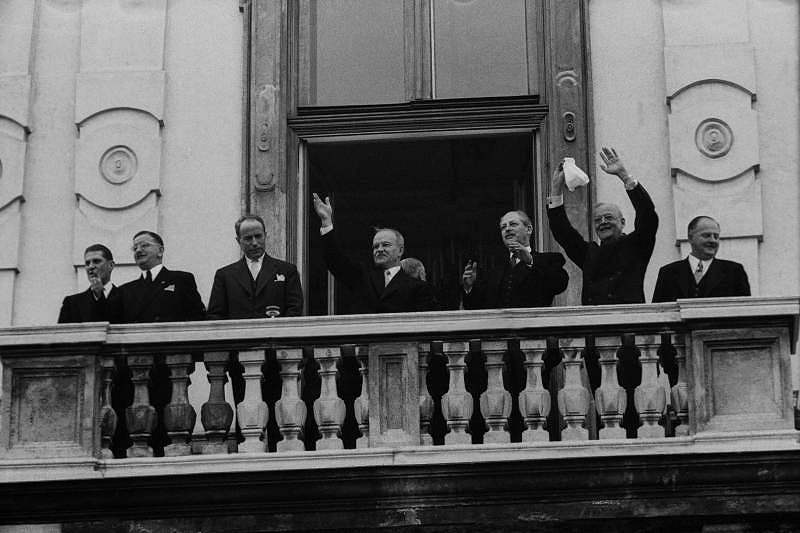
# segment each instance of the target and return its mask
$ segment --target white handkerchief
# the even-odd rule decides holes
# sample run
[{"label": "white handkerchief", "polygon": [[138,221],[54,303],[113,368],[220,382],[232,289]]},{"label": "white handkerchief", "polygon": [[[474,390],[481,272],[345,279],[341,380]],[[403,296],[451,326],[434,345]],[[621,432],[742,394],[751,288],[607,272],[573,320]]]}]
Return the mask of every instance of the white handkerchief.
[{"label": "white handkerchief", "polygon": [[575,164],[574,158],[566,157],[563,161],[563,170],[565,177],[565,183],[569,191],[574,191],[576,187],[584,186],[589,183],[589,179],[586,173]]},{"label": "white handkerchief", "polygon": [[275,280],[273,281],[278,282],[285,282],[285,275],[281,274],[276,274]]},{"label": "white handkerchief", "polygon": [[173,284],[171,284],[167,286],[163,289],[166,291],[174,292],[175,290],[175,285]]}]

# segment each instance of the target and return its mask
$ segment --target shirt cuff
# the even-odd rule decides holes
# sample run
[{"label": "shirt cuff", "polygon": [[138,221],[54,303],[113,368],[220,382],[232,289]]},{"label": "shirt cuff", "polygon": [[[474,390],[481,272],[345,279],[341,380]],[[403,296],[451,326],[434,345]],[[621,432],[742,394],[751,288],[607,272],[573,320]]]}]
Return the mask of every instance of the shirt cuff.
[{"label": "shirt cuff", "polygon": [[624,184],[626,191],[629,191],[633,189],[637,186],[638,186],[638,182],[635,178],[631,177],[629,181]]},{"label": "shirt cuff", "polygon": [[551,209],[562,206],[564,203],[563,199],[563,195],[552,195],[547,197],[547,205],[548,209]]},{"label": "shirt cuff", "polygon": [[328,233],[333,230],[333,224],[329,225],[320,227],[320,235],[324,235]]}]

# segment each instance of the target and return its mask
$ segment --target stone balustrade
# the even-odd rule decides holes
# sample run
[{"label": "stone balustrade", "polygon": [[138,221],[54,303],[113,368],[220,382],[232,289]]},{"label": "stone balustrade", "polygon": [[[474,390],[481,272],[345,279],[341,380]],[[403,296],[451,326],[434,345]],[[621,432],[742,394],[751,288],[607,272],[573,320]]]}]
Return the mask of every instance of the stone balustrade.
[{"label": "stone balustrade", "polygon": [[[384,448],[435,449],[440,446],[546,447],[563,440],[576,444],[645,442],[748,438],[795,439],[788,356],[797,339],[798,298],[740,298],[685,301],[673,304],[290,318],[286,319],[131,325],[88,324],[0,329],[0,359],[3,365],[0,461],[39,461],[50,458],[91,457],[98,465],[133,458],[242,454],[267,456],[326,450]],[[224,392],[232,375],[241,380],[244,396],[233,406]],[[205,391],[203,405],[191,405],[189,388],[203,386]],[[272,438],[266,428],[272,416],[280,434]],[[204,383],[192,382],[202,364]],[[263,374],[266,367],[278,369],[272,380]],[[266,390],[269,380],[277,384],[276,391]],[[198,413],[203,431],[195,429]]]}]

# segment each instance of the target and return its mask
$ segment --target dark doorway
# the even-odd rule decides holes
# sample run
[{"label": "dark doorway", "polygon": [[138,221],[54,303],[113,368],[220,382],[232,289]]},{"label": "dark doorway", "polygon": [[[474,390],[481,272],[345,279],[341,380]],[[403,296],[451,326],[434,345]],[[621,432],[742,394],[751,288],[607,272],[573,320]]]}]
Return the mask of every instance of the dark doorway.
[{"label": "dark doorway", "polygon": [[[308,236],[308,309],[310,315],[328,315],[330,291],[319,239],[319,221],[310,202],[311,192],[330,197],[334,207],[334,222],[339,244],[344,253],[355,260],[371,264],[371,245],[374,227],[390,227],[398,229],[405,237],[405,257],[416,257],[422,261],[443,309],[457,309],[459,305],[459,281],[466,260],[473,258],[484,272],[503,256],[499,235],[499,218],[510,209],[522,209],[534,217],[534,161],[533,138],[531,134],[493,136],[314,144],[308,146],[309,192],[306,205]],[[335,314],[348,314],[351,297],[344,288],[335,284],[333,310]]]}]

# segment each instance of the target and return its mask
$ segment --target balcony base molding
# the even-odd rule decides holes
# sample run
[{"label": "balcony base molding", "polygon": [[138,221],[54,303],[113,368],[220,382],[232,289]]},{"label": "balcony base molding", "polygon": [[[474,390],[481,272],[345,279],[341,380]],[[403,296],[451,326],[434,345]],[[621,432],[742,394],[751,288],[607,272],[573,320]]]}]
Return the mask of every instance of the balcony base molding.
[{"label": "balcony base molding", "polygon": [[[423,526],[430,528],[515,531],[541,527],[562,531],[608,527],[608,520],[620,526],[620,517],[631,517],[629,527],[640,527],[669,518],[670,531],[701,531],[697,524],[719,523],[760,523],[764,520],[800,520],[800,448],[795,431],[707,435],[700,437],[551,443],[363,449],[311,453],[253,454],[114,460],[63,460],[37,464],[20,460],[0,462],[0,523],[63,523],[76,532],[113,531],[125,524],[142,524],[152,531],[184,531],[203,523],[207,531],[250,530],[309,531],[314,529],[364,531]],[[35,481],[46,469],[48,481]]]}]

